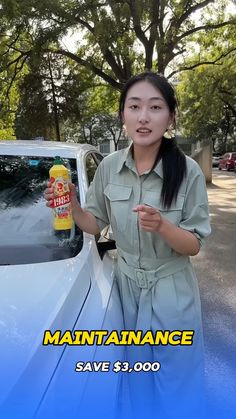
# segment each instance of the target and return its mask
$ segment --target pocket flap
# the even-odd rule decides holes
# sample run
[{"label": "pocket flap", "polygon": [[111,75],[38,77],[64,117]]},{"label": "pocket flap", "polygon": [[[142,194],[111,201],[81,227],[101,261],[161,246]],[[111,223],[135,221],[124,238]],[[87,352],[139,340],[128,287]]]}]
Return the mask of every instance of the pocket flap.
[{"label": "pocket flap", "polygon": [[163,206],[163,204],[161,204],[161,206],[160,210],[163,211],[173,211],[178,210],[178,211],[182,210],[184,203],[184,196],[180,196],[182,195],[178,196],[177,195],[177,199],[175,202],[175,199],[173,200],[170,208],[168,209]]},{"label": "pocket flap", "polygon": [[110,184],[108,184],[105,189],[104,192],[104,193],[108,198],[111,201],[115,201],[128,200],[130,196],[132,191],[132,187],[124,185]]},{"label": "pocket flap", "polygon": [[184,196],[182,195],[178,195],[177,197],[177,201],[173,200],[170,208],[166,209],[161,201],[161,197],[158,193],[150,191],[146,191],[145,193],[144,200],[145,200],[144,204],[146,204],[152,206],[156,208],[162,212],[169,211],[182,210],[184,202]]}]

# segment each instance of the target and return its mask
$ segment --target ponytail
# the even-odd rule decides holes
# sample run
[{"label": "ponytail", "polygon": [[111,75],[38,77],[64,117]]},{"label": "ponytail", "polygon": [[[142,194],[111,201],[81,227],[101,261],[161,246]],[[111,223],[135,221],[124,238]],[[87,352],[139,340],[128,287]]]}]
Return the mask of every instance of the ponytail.
[{"label": "ponytail", "polygon": [[186,177],[187,171],[186,157],[182,151],[178,146],[175,138],[168,139],[163,137],[161,145],[159,151],[158,156],[158,160],[162,159],[163,171],[163,184],[161,192],[161,201],[165,208],[170,208],[173,201],[176,202],[178,193],[183,180]]}]

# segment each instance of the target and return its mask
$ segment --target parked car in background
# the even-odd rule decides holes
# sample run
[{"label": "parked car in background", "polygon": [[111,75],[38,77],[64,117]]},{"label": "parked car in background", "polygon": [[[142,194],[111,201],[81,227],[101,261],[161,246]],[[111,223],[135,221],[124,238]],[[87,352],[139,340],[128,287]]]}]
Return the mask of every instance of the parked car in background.
[{"label": "parked car in background", "polygon": [[218,167],[219,161],[221,157],[221,155],[222,154],[218,153],[213,152],[212,155],[212,167]]},{"label": "parked car in background", "polygon": [[112,409],[116,409],[117,395],[119,383],[119,374],[96,372],[75,372],[76,362],[101,361],[115,361],[122,358],[123,351],[122,346],[110,345],[106,347],[94,344],[84,345],[43,345],[44,330],[65,332],[79,330],[123,330],[123,317],[114,274],[116,259],[116,250],[109,251],[105,250],[114,245],[103,234],[96,236],[84,233],[75,225],[71,231],[59,234],[53,229],[52,218],[52,210],[46,207],[43,193],[49,176],[48,172],[56,155],[61,157],[65,166],[69,169],[72,181],[76,186],[80,203],[84,205],[86,192],[98,166],[103,157],[96,148],[88,145],[25,141],[8,142],[0,141],[0,316],[0,369],[1,373],[0,388],[0,418],[44,419],[85,418],[89,408],[92,416],[100,418],[99,411],[103,412],[101,406],[106,407],[108,417],[112,417]]},{"label": "parked car in background", "polygon": [[221,170],[224,169],[228,171],[233,170],[234,170],[235,163],[236,159],[236,152],[227,152],[220,158],[218,167],[220,171]]}]

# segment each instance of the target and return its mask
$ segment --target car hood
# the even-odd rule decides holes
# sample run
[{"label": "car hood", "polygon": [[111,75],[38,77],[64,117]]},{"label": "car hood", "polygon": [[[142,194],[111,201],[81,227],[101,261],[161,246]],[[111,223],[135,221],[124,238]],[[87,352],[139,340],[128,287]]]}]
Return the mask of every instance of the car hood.
[{"label": "car hood", "polygon": [[45,329],[68,329],[72,330],[89,292],[91,281],[87,261],[89,250],[84,247],[77,257],[66,260],[45,263],[11,266],[0,266],[1,291],[0,298],[0,329],[1,343],[0,366],[1,376],[5,378],[0,383],[0,402],[6,397],[31,360],[42,343]]}]

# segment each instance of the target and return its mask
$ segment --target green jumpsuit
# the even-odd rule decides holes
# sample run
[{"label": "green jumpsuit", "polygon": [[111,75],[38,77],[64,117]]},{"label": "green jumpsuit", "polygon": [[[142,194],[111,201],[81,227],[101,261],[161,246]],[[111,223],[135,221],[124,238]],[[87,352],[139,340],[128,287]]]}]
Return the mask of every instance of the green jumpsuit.
[{"label": "green jumpsuit", "polygon": [[174,201],[169,209],[165,209],[161,202],[161,191],[163,179],[162,161],[160,160],[152,171],[139,175],[136,170],[130,147],[110,154],[100,164],[87,194],[86,209],[94,215],[101,230],[107,225],[111,225],[118,252],[118,263],[116,277],[123,307],[125,327],[128,330],[152,330],[194,330],[193,346],[182,347],[173,346],[132,347],[127,356],[132,362],[158,360],[161,365],[160,371],[147,378],[148,373],[130,379],[134,402],[138,407],[140,400],[149,400],[144,406],[150,406],[150,393],[154,402],[154,413],[157,406],[161,413],[152,417],[184,418],[189,416],[189,408],[202,416],[200,407],[202,398],[201,394],[203,370],[203,346],[201,312],[198,284],[189,257],[178,254],[156,233],[145,232],[139,228],[138,214],[131,210],[138,204],[145,204],[157,208],[164,217],[176,225],[195,234],[201,246],[204,238],[210,234],[207,193],[205,179],[197,163],[186,155],[187,175],[181,185],[176,202]]}]

